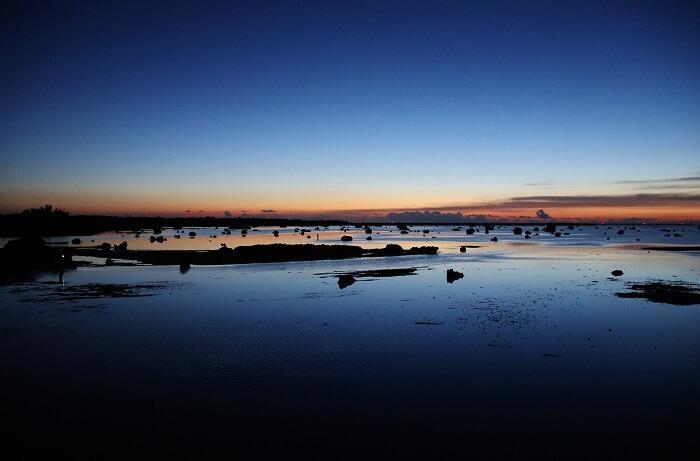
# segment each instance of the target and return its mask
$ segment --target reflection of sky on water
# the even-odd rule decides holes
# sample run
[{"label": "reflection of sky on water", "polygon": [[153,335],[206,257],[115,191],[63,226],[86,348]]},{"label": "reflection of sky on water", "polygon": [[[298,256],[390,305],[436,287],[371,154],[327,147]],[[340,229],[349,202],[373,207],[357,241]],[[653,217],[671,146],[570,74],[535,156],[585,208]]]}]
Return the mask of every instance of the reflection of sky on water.
[{"label": "reflection of sky on water", "polygon": [[[439,427],[447,433],[496,430],[535,422],[546,430],[557,430],[565,420],[570,428],[603,430],[622,424],[644,429],[659,424],[684,424],[697,410],[700,357],[700,306],[682,308],[613,296],[628,281],[655,279],[697,282],[700,260],[696,255],[626,250],[614,247],[503,245],[460,252],[456,249],[429,256],[208,267],[194,267],[184,275],[175,267],[91,267],[65,273],[66,284],[171,282],[152,297],[78,300],[62,304],[30,302],[36,292],[53,289],[51,285],[4,287],[0,292],[3,329],[0,352],[4,368],[17,374],[9,387],[39,392],[27,405],[51,408],[69,403],[87,412],[106,409],[151,418],[181,412],[205,415],[207,428],[224,416],[207,408],[216,404],[226,415],[228,425],[247,420],[246,430],[256,436],[256,425],[293,434],[331,430],[385,430],[400,419],[415,428]],[[359,281],[341,291],[330,272],[417,267],[416,275]],[[449,267],[464,273],[464,278],[447,285],[444,274]],[[71,394],[86,386],[92,388],[87,404]],[[624,269],[623,278],[611,280],[610,270]]]}]

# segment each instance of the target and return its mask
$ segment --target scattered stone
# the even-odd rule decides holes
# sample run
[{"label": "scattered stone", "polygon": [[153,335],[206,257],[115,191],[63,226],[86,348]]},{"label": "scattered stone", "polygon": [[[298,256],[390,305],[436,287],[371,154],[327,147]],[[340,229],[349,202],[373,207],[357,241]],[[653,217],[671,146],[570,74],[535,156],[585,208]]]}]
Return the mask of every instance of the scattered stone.
[{"label": "scattered stone", "polygon": [[611,273],[613,276],[618,277],[623,275],[625,273],[621,270],[613,270]]}]

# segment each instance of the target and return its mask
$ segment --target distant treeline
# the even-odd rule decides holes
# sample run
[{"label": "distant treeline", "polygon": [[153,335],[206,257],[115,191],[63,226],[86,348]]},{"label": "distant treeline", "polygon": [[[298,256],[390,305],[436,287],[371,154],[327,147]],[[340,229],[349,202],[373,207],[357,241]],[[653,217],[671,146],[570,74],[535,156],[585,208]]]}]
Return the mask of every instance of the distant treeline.
[{"label": "distant treeline", "polygon": [[39,208],[33,208],[17,214],[0,214],[0,236],[54,236],[89,235],[109,231],[138,231],[144,229],[171,227],[230,227],[235,229],[241,228],[264,226],[286,226],[299,227],[334,226],[347,225],[347,222],[338,220],[313,220],[243,217],[238,218],[196,217],[128,217],[93,215],[71,215],[65,211],[47,205]]}]

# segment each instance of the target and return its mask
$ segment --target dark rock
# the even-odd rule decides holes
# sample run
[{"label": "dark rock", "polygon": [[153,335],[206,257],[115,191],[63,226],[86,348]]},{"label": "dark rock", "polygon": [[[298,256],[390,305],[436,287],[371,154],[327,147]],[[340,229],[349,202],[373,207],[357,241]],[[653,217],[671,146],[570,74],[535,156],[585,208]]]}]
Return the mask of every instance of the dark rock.
[{"label": "dark rock", "polygon": [[188,262],[181,262],[179,265],[179,269],[182,274],[183,274],[189,271],[191,267],[190,263]]},{"label": "dark rock", "polygon": [[464,277],[464,274],[460,272],[456,271],[452,269],[448,269],[446,274],[447,280],[448,283],[452,283],[456,280],[460,279]]},{"label": "dark rock", "polygon": [[194,237],[196,236],[196,232],[192,231],[191,230],[188,234],[189,237]]},{"label": "dark rock", "polygon": [[74,245],[79,245],[81,243],[81,239],[77,238],[73,238],[75,239],[72,239],[71,243]]},{"label": "dark rock", "polygon": [[461,246],[460,248],[460,252],[465,253],[466,251],[466,246]]},{"label": "dark rock", "polygon": [[492,242],[497,242],[498,240],[498,238],[494,236],[494,237],[490,239]]},{"label": "dark rock", "polygon": [[562,233],[561,235],[561,232],[555,232],[554,235],[556,237],[561,237]]},{"label": "dark rock", "polygon": [[343,235],[341,238],[341,241],[346,242],[352,241],[353,240],[352,236],[347,235]]},{"label": "dark rock", "polygon": [[613,270],[611,273],[613,276],[618,277],[623,275],[625,273],[621,270]]},{"label": "dark rock", "polygon": [[523,233],[523,229],[520,227],[514,227],[513,230],[513,234],[516,235],[521,235]]},{"label": "dark rock", "polygon": [[105,242],[98,247],[102,250],[105,251],[109,251],[112,247],[109,243]]},{"label": "dark rock", "polygon": [[337,282],[340,289],[343,289],[355,283],[356,280],[352,275],[348,274],[342,274],[338,276],[338,282]]},{"label": "dark rock", "polygon": [[274,232],[273,230],[273,236],[275,237],[279,237],[279,231],[275,230]]},{"label": "dark rock", "polygon": [[617,232],[618,235],[622,235],[624,234],[624,230],[623,229],[619,229]]},{"label": "dark rock", "polygon": [[556,232],[556,226],[552,223],[548,223],[543,229],[544,232],[552,233]]},{"label": "dark rock", "polygon": [[368,236],[367,235],[366,240],[372,240],[372,236]]},{"label": "dark rock", "polygon": [[470,228],[467,229],[466,232],[467,235],[473,235],[475,233],[475,229],[470,227]]},{"label": "dark rock", "polygon": [[114,246],[114,250],[119,252],[123,252],[127,250],[127,242],[125,241],[124,240],[121,244],[117,245]]}]

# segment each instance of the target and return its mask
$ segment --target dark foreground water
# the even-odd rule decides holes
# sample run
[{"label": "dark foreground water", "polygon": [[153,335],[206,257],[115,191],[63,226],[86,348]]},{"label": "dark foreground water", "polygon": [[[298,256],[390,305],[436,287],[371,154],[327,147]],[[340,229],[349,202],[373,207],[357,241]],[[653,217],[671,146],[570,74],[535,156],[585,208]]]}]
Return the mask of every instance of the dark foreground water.
[{"label": "dark foreground water", "polygon": [[[119,452],[152,455],[211,454],[220,449],[227,458],[265,457],[274,453],[323,459],[355,455],[361,458],[423,456],[484,457],[535,455],[609,457],[614,453],[640,457],[652,450],[689,454],[697,449],[697,416],[700,410],[700,305],[677,305],[616,296],[629,291],[626,282],[660,281],[698,283],[699,255],[636,250],[590,243],[586,245],[504,245],[470,249],[464,254],[446,244],[438,256],[193,268],[183,275],[177,267],[89,267],[66,273],[62,284],[50,273],[32,283],[0,287],[0,349],[5,449],[46,450],[61,458],[85,455],[93,459]],[[416,269],[360,275],[355,283],[340,290],[337,273],[379,269]],[[446,270],[452,268],[465,274],[463,278],[447,284]],[[611,277],[613,269],[623,269],[623,277]]]}]

